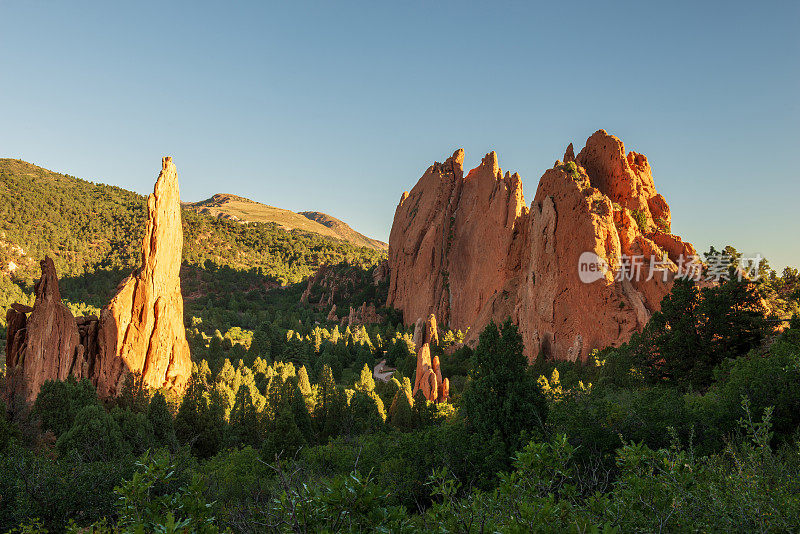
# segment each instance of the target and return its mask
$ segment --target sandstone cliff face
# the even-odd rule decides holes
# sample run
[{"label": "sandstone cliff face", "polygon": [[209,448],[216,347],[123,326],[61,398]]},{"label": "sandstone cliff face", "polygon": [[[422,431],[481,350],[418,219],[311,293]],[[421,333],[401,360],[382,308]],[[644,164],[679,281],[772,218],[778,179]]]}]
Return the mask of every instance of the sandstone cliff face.
[{"label": "sandstone cliff face", "polygon": [[110,397],[119,394],[127,374],[133,372],[139,373],[145,386],[152,388],[165,387],[179,391],[184,388],[190,375],[191,361],[183,323],[183,302],[180,290],[179,274],[182,246],[182,230],[177,175],[171,158],[163,158],[161,174],[148,201],[148,219],[142,249],[142,265],[138,272],[123,281],[117,294],[101,313],[101,317],[74,317],[62,303],[54,264],[49,257],[42,261],[42,277],[36,285],[36,300],[32,309],[16,304],[7,313],[8,330],[6,356],[12,394],[22,393],[27,402],[33,401],[45,380],[63,380],[70,376],[91,379],[101,397]]},{"label": "sandstone cliff face", "polygon": [[[679,270],[680,256],[696,254],[693,247],[670,233],[670,210],[664,198],[656,192],[649,164],[643,154],[625,153],[623,142],[601,130],[592,135],[576,158],[570,144],[562,161],[544,173],[530,208],[525,205],[520,176],[501,172],[494,151],[486,156],[478,167],[463,176],[463,151],[459,150],[444,163],[431,166],[410,193],[404,193],[395,214],[389,245],[390,285],[387,304],[402,310],[407,324],[433,313],[453,329],[471,328],[467,341],[473,341],[490,319],[501,321],[510,316],[522,333],[529,359],[541,354],[559,359],[584,360],[593,349],[624,343],[633,332],[642,328],[667,292]],[[579,265],[583,252],[592,252],[610,267],[592,283],[584,283],[579,276]],[[644,256],[640,269],[644,276],[615,280],[615,275],[625,256]],[[651,255],[658,259],[654,276],[648,280]]]}]

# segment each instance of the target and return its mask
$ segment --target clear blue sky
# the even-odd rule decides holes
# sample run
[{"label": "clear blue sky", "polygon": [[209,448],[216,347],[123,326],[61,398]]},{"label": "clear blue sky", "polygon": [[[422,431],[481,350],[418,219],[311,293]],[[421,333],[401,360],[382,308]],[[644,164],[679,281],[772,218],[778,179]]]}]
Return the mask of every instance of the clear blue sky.
[{"label": "clear blue sky", "polygon": [[436,2],[290,3],[0,2],[0,156],[21,158],[55,170],[148,193],[164,153],[175,156],[184,200],[199,200],[226,191],[289,209],[325,211],[373,237],[387,239],[396,204],[432,161],[445,159],[456,147],[465,147],[468,167],[476,165],[488,150],[497,150],[502,168],[521,173],[529,203],[540,177],[572,141],[579,148],[593,131],[604,128],[650,159],[658,188],[672,206],[673,230],[705,251],[709,244],[734,244],[740,251],[766,254],[773,266],[800,265],[800,130],[800,8],[797,2],[764,2],[496,3]]}]

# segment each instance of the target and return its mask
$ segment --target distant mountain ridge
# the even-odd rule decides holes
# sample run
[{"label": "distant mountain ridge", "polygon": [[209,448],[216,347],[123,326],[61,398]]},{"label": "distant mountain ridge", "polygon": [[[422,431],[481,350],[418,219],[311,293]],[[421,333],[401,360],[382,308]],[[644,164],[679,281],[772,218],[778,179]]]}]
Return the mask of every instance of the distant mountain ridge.
[{"label": "distant mountain ridge", "polygon": [[362,246],[384,251],[388,249],[387,243],[367,237],[350,227],[347,223],[325,213],[314,211],[306,211],[298,213],[288,210],[264,204],[236,195],[225,193],[218,193],[208,199],[194,203],[185,203],[184,208],[203,214],[222,219],[245,222],[274,223],[283,228],[289,230],[299,229],[343,240],[358,246]]},{"label": "distant mountain ridge", "polygon": [[[139,264],[141,255],[138,245],[143,237],[147,213],[146,198],[134,192],[52,171],[18,159],[0,158],[0,310],[16,301],[27,302],[34,282],[40,278],[39,260],[48,255],[53,259],[65,299],[77,302],[107,302],[121,279]],[[385,256],[384,250],[359,246],[329,233],[301,229],[289,230],[272,223],[239,224],[229,219],[197,214],[194,209],[184,209],[182,214],[184,235],[183,262],[185,268],[219,270],[227,275],[232,271],[252,273],[254,284],[281,285],[296,283],[314,274],[320,266],[344,261],[367,267],[380,262]],[[331,232],[327,227],[294,213],[296,218]],[[205,281],[186,278],[187,288]],[[0,315],[0,336],[4,319]],[[207,281],[214,278],[209,270]]]},{"label": "distant mountain ridge", "polygon": [[356,231],[344,222],[332,216],[322,212],[314,211],[304,211],[299,213],[310,220],[315,221],[329,228],[340,235],[345,239],[354,243],[362,244],[365,246],[382,250],[388,250],[388,244],[382,241],[370,238]]}]

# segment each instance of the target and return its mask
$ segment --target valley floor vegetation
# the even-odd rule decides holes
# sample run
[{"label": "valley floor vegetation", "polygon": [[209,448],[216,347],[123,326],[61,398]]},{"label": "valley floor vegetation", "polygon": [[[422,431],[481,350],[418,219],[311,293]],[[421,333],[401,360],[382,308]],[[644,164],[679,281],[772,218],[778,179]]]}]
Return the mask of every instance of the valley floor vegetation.
[{"label": "valley floor vegetation", "polygon": [[[474,349],[462,345],[465,332],[445,331],[432,349],[450,382],[451,402],[433,405],[411,391],[417,361],[411,333],[395,310],[385,308],[387,281],[374,283],[370,271],[385,255],[335,240],[265,225],[245,225],[186,213],[184,217],[184,262],[181,274],[187,332],[193,358],[192,383],[181,398],[142,389],[131,375],[120,398],[102,403],[90,382],[46,382],[32,407],[11,398],[0,416],[0,532],[187,533],[250,532],[778,532],[798,530],[800,509],[800,272],[788,267],[780,276],[766,269],[757,285],[733,279],[710,289],[679,281],[645,329],[623,346],[594,352],[588,362],[525,361],[520,334],[511,323],[487,325]],[[145,214],[142,197],[5,159],[0,169],[0,267],[0,308],[17,301],[31,304],[38,259],[50,253],[60,271],[62,296],[75,314],[96,313],[135,264],[136,236]],[[299,304],[308,277],[327,263],[338,286],[330,302],[343,312],[364,302],[374,304],[382,323],[365,325],[328,321],[327,289],[312,287],[308,304]],[[398,370],[388,383],[374,381],[371,370],[382,359]]]},{"label": "valley floor vegetation", "polygon": [[[194,360],[191,387],[181,399],[140,389],[132,376],[121,398],[102,404],[88,382],[47,382],[30,410],[12,404],[0,430],[0,530],[18,532],[417,532],[575,532],[792,531],[800,522],[800,321],[796,315],[781,333],[775,334],[753,284],[734,280],[701,291],[690,282],[677,283],[645,330],[622,347],[595,352],[587,364],[538,360],[530,367],[522,353],[522,339],[512,323],[488,325],[474,350],[459,344],[460,332],[446,332],[434,350],[453,386],[451,402],[437,405],[411,393],[415,356],[410,332],[396,322],[344,328],[322,321],[311,307],[298,307],[294,298],[274,302],[253,330],[235,326],[208,334],[203,329],[232,318],[207,302],[189,330]],[[389,383],[375,382],[370,368],[383,357],[398,370]],[[234,314],[248,315],[246,304]]]}]

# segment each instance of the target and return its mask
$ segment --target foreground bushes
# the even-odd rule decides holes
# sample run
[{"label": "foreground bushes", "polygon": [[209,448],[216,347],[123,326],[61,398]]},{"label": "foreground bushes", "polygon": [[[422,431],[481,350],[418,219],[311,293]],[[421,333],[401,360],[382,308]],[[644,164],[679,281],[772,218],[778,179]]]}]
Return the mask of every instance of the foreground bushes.
[{"label": "foreground bushes", "polygon": [[618,475],[607,492],[584,494],[577,451],[564,436],[557,436],[549,443],[530,442],[516,457],[514,471],[503,475],[496,491],[488,493],[474,493],[465,498],[455,498],[453,489],[457,483],[441,473],[435,481],[440,501],[424,515],[428,525],[443,525],[446,530],[522,532],[614,532],[725,531],[754,532],[794,530],[800,519],[800,454],[797,447],[783,447],[776,453],[770,448],[771,414],[768,409],[759,423],[751,418],[749,404],[745,403],[741,425],[746,438],[729,446],[721,453],[706,457],[696,457],[692,449],[681,446],[677,439],[668,447],[655,450],[643,444],[627,443],[615,452]]},{"label": "foreground bushes", "polygon": [[[797,430],[800,423],[800,344],[792,328],[767,350],[725,359],[714,371],[712,384],[700,392],[670,379],[654,383],[624,348],[597,354],[590,365],[540,362],[532,371],[522,365],[514,327],[489,328],[490,344],[480,342],[473,362],[474,375],[456,405],[410,402],[410,380],[375,385],[367,367],[354,380],[352,389],[337,384],[329,366],[314,384],[304,368],[256,361],[252,369],[226,362],[215,377],[202,363],[175,417],[164,396],[124,395],[114,406],[102,407],[84,382],[48,383],[32,414],[44,433],[30,435],[35,423],[19,426],[3,421],[0,466],[0,532],[22,524],[30,532],[62,532],[92,525],[93,532],[245,532],[392,531],[526,532],[787,531],[800,524],[800,449]],[[503,386],[502,399],[515,397],[540,417],[526,417],[491,395]]]},{"label": "foreground bushes", "polygon": [[[184,532],[215,533],[229,527],[242,532],[416,532],[423,529],[451,532],[628,532],[723,531],[756,532],[793,530],[800,520],[800,452],[796,445],[770,448],[772,410],[766,410],[760,421],[753,419],[749,402],[741,404],[741,440],[728,444],[723,452],[706,457],[696,456],[691,446],[682,445],[674,432],[670,446],[657,449],[630,442],[617,449],[614,456],[618,474],[605,491],[587,492],[579,452],[563,434],[546,442],[532,441],[516,454],[511,472],[501,473],[494,489],[468,488],[465,479],[445,467],[433,468],[425,482],[433,501],[418,513],[398,504],[391,480],[365,465],[349,473],[318,477],[304,468],[328,447],[317,447],[308,458],[267,464],[251,449],[227,452],[202,467],[182,465],[179,458],[160,453],[145,456],[133,466],[135,471],[111,492],[116,499],[114,521],[102,520],[95,523],[92,532]],[[67,532],[83,531],[68,525]],[[396,478],[404,478],[403,472],[394,472]]]}]

